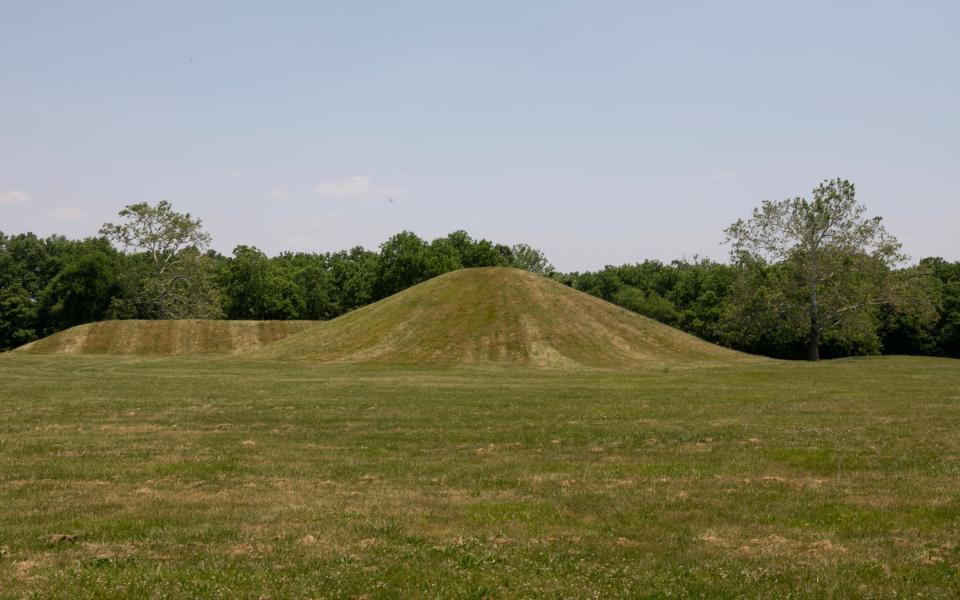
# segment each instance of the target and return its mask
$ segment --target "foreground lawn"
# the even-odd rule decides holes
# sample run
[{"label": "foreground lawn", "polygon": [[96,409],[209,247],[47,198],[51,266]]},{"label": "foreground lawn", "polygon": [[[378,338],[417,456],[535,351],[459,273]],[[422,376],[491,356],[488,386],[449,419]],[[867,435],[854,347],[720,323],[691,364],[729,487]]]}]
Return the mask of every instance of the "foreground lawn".
[{"label": "foreground lawn", "polygon": [[625,373],[453,370],[437,371],[238,362],[231,359],[129,359],[1,355],[0,360],[0,596],[55,598],[267,598],[756,596],[761,597],[954,597],[960,593],[960,361],[892,358]]}]

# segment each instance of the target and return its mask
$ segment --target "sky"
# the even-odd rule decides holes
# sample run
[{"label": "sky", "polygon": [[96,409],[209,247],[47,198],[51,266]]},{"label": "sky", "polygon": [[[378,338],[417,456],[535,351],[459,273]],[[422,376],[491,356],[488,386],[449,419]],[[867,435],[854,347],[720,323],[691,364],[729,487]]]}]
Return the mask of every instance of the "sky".
[{"label": "sky", "polygon": [[476,238],[538,246],[563,272],[652,259],[727,258],[723,229],[764,201],[807,195],[822,179],[849,178],[870,215],[880,215],[914,260],[928,255],[960,260],[960,4],[954,1],[644,2],[487,1],[481,2],[31,2],[0,0],[0,232],[87,237],[129,203],[169,200],[175,209],[201,218],[217,250],[228,254],[236,244],[254,245],[272,255],[284,251],[332,251],[360,245],[373,249],[394,233],[408,229],[429,240],[462,228]]}]

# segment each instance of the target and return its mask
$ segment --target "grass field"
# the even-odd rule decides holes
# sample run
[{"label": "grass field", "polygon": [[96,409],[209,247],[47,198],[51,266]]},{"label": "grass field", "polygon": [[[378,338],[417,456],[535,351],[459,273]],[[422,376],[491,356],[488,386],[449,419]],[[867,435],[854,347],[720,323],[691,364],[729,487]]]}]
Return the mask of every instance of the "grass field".
[{"label": "grass field", "polygon": [[687,597],[957,597],[960,584],[960,361],[900,358],[855,359],[815,364],[764,363],[710,368],[621,371],[408,368],[209,358],[44,356],[0,354],[0,597],[95,598]]},{"label": "grass field", "polygon": [[160,355],[164,356],[230,354],[251,351],[317,325],[315,321],[275,321],[195,320],[114,320],[79,325],[20,347],[15,352],[37,354],[99,354],[122,355]]}]

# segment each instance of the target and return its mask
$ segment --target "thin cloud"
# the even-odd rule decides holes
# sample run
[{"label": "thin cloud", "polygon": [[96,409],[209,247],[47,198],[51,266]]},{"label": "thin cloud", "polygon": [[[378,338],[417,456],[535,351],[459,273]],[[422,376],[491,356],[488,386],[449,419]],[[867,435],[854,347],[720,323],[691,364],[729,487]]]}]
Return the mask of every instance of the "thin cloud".
[{"label": "thin cloud", "polygon": [[26,193],[21,190],[15,189],[9,191],[0,193],[0,205],[16,205],[25,204],[31,201],[31,197]]},{"label": "thin cloud", "polygon": [[48,211],[47,215],[52,219],[60,221],[72,221],[80,219],[85,215],[77,208],[61,208]]},{"label": "thin cloud", "polygon": [[376,184],[368,176],[356,176],[345,179],[322,181],[313,187],[313,191],[323,196],[345,198],[362,198],[398,195],[402,193],[401,188]]},{"label": "thin cloud", "polygon": [[285,189],[279,188],[274,188],[269,191],[268,194],[269,197],[275,199],[284,199],[288,198],[289,194]]}]

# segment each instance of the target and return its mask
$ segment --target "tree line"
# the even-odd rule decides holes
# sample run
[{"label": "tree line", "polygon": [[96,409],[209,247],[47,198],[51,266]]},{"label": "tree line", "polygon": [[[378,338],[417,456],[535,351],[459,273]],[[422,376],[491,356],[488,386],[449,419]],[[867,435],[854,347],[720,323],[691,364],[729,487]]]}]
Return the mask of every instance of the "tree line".
[{"label": "tree line", "polygon": [[376,301],[438,275],[461,268],[493,266],[517,267],[548,276],[555,272],[541,251],[526,244],[499,245],[459,230],[428,242],[408,230],[394,235],[373,251],[360,247],[329,253],[285,252],[271,258],[254,246],[238,245],[228,257],[208,248],[210,240],[198,219],[174,211],[168,201],[152,206],[145,203],[128,206],[119,213],[125,222],[104,224],[99,236],[75,241],[58,235],[42,238],[31,233],[6,235],[0,231],[0,350],[6,350],[79,324],[110,319],[168,319],[327,320]]},{"label": "tree line", "polygon": [[885,353],[960,356],[960,263],[930,257],[908,266],[896,239],[885,231],[879,218],[866,218],[851,183],[839,179],[821,183],[810,200],[800,198],[763,203],[748,220],[737,220],[726,232],[732,250],[729,264],[697,258],[666,263],[651,260],[585,272],[558,273],[541,251],[523,243],[509,245],[473,238],[463,230],[428,241],[407,230],[396,234],[373,251],[360,247],[329,253],[285,252],[271,258],[254,246],[238,245],[229,257],[212,250],[200,220],[174,211],[169,202],[133,204],[120,211],[121,223],[105,223],[98,236],[76,241],[60,236],[40,238],[32,234],[0,235],[0,350],[9,349],[74,325],[108,319],[226,318],[231,319],[331,319],[443,273],[469,267],[508,266],[529,270],[718,344],[749,352],[784,358],[815,358]]},{"label": "tree line", "polygon": [[[780,319],[778,312],[763,305],[771,293],[767,286],[781,278],[776,267],[752,267],[753,271],[745,273],[742,266],[695,258],[665,263],[653,260],[618,266],[609,266],[597,271],[561,274],[556,277],[568,285],[712,342],[750,353],[789,359],[808,358],[809,340],[805,328]],[[928,297],[920,308],[879,305],[856,323],[831,332],[820,340],[819,354],[827,358],[879,354],[903,354],[960,357],[960,261],[949,262],[941,258],[923,258],[913,270],[923,273]]]}]

